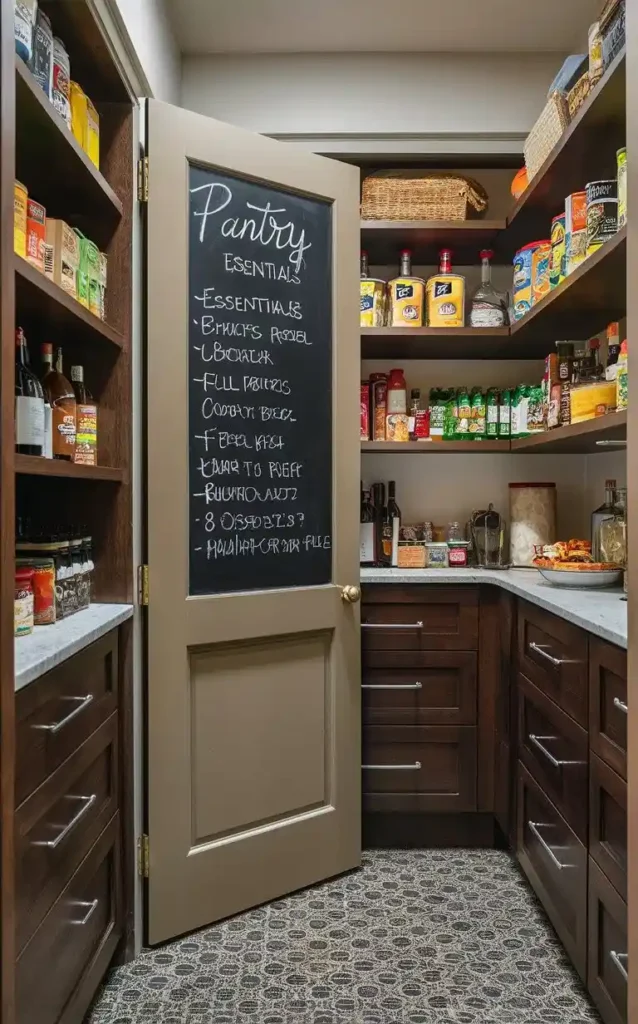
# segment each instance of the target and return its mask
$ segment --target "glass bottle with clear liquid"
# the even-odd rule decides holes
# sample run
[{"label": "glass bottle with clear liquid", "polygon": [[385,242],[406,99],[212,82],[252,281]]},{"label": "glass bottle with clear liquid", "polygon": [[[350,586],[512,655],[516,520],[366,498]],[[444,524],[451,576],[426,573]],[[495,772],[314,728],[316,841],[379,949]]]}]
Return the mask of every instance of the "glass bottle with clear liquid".
[{"label": "glass bottle with clear liquid", "polygon": [[494,288],[491,281],[491,260],[494,254],[492,250],[482,250],[480,254],[482,263],[481,268],[481,283],[475,292],[471,302],[470,319],[470,326],[478,328],[495,328],[507,326],[508,322],[507,302],[505,297]]},{"label": "glass bottle with clear liquid", "polygon": [[617,488],[615,496],[614,514],[601,522],[599,530],[600,540],[600,555],[602,561],[616,564],[624,569],[627,562],[627,488]]}]

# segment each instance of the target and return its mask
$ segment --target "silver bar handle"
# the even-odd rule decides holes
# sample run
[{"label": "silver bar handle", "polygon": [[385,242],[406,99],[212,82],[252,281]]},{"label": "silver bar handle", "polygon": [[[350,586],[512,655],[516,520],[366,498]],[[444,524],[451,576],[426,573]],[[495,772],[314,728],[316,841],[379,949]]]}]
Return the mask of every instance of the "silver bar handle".
[{"label": "silver bar handle", "polygon": [[529,739],[542,753],[551,764],[555,767],[560,767],[568,765],[577,765],[585,763],[577,760],[571,760],[557,759],[544,745],[542,741],[551,741],[557,738],[553,736],[539,736],[535,734],[528,734]]},{"label": "silver bar handle", "polygon": [[89,908],[83,918],[79,920],[74,920],[70,921],[70,924],[80,926],[86,925],[99,905],[99,899],[97,898],[92,901],[72,901],[72,905],[81,908]]},{"label": "silver bar handle", "polygon": [[420,761],[417,761],[411,764],[362,764],[362,770],[375,770],[408,771],[417,771],[421,769],[422,765]]},{"label": "silver bar handle", "polygon": [[528,821],[528,826],[533,835],[537,838],[542,847],[553,862],[560,870],[570,867],[572,865],[567,865],[560,862],[552,849],[544,839],[539,830],[542,827],[552,827],[549,825]]},{"label": "silver bar handle", "polygon": [[82,697],[71,696],[62,698],[61,700],[77,702],[76,707],[66,716],[57,722],[45,724],[35,724],[32,728],[47,731],[54,735],[75,718],[93,702],[94,698],[94,694],[88,694]]},{"label": "silver bar handle", "polygon": [[361,688],[367,690],[391,690],[412,691],[421,690],[423,686],[422,682],[418,681],[412,684],[362,684]]},{"label": "silver bar handle", "polygon": [[423,629],[423,621],[418,621],[413,623],[361,623],[361,628],[364,629],[391,630],[419,630]]},{"label": "silver bar handle", "polygon": [[86,815],[97,799],[97,794],[94,793],[89,796],[82,796],[68,795],[67,799],[81,802],[81,806],[79,810],[68,823],[53,840],[34,841],[31,845],[45,847],[49,849],[54,850],[62,843]]},{"label": "silver bar handle", "polygon": [[613,701],[613,705],[620,710],[625,714],[628,714],[628,705],[617,697],[614,697]]},{"label": "silver bar handle", "polygon": [[628,973],[625,965],[628,959],[628,953],[619,953],[612,950],[609,955],[613,963],[622,976],[626,983],[628,980]]},{"label": "silver bar handle", "polygon": [[563,664],[568,664],[567,660],[554,657],[546,648],[547,645],[540,645],[529,641],[528,646],[529,649],[543,657],[554,665],[559,666]]}]

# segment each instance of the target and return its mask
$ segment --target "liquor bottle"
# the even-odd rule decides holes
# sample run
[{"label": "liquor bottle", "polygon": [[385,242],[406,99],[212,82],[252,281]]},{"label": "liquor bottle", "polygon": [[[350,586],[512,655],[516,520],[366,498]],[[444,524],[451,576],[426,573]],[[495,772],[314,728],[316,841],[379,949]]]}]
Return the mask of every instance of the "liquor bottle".
[{"label": "liquor bottle", "polygon": [[36,375],[29,367],[29,354],[23,329],[19,327],[16,331],[15,399],[15,449],[17,453],[42,457],[44,445],[44,398],[43,389]]},{"label": "liquor bottle", "polygon": [[385,485],[381,482],[373,484],[372,491],[372,497],[374,509],[375,525],[376,566],[385,567],[390,565],[391,559],[391,546],[387,556],[384,546],[384,529],[386,516],[385,501]]},{"label": "liquor bottle", "polygon": [[371,500],[370,490],[361,489],[360,538],[360,565],[374,566],[377,562],[376,551],[375,510]]},{"label": "liquor bottle", "polygon": [[394,481],[389,481],[388,486],[388,499],[385,520],[390,533],[390,563],[395,568],[398,564],[398,549],[401,520],[401,513],[397,503],[395,494],[396,486]]},{"label": "liquor bottle", "polygon": [[601,505],[591,513],[591,532],[592,556],[595,561],[601,561],[600,528],[602,522],[614,515],[615,505],[616,483],[616,479],[607,479],[605,482],[605,499],[602,505]]},{"label": "liquor bottle", "polygon": [[369,259],[367,251],[361,249],[360,254],[360,275],[361,279],[367,279],[369,276]]},{"label": "liquor bottle", "polygon": [[600,560],[613,563],[625,569],[627,557],[627,488],[617,488],[615,495],[613,514],[602,521],[599,526],[600,548]]},{"label": "liquor bottle", "polygon": [[451,250],[443,249],[440,253],[440,263],[439,272],[428,279],[426,290],[427,312],[428,326],[433,327],[452,328],[465,326],[464,304],[465,300],[465,277],[452,273]]},{"label": "liquor bottle", "polygon": [[53,457],[70,461],[74,459],[76,439],[76,400],[73,388],[63,373],[63,363],[62,350],[58,349],[56,355],[55,368],[52,364],[52,345],[45,342],[42,346],[42,359],[45,369],[42,385],[48,396],[52,411]]},{"label": "liquor bottle", "polygon": [[97,465],[97,406],[90,393],[84,383],[84,371],[82,366],[74,365],[71,369],[71,379],[76,401],[76,443],[74,459],[76,464]]},{"label": "liquor bottle", "polygon": [[389,319],[391,327],[422,327],[424,322],[424,310],[425,282],[422,278],[414,277],[411,270],[411,251],[406,249],[401,251],[399,276],[388,282],[388,291],[390,299]]},{"label": "liquor bottle", "polygon": [[491,260],[494,254],[492,250],[482,250],[480,254],[481,260],[481,283],[476,290],[472,299],[470,314],[470,326],[480,328],[495,328],[507,326],[508,322],[507,302],[504,296],[496,291],[491,282]]}]

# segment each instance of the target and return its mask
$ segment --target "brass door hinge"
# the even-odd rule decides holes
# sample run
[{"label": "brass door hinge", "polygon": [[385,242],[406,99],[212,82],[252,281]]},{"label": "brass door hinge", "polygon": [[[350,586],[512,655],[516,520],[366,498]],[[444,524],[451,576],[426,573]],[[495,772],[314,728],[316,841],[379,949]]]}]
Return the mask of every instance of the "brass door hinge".
[{"label": "brass door hinge", "polygon": [[137,198],[139,202],[144,203],[148,202],[149,188],[149,161],[148,157],[144,157],[138,160],[137,169]]},{"label": "brass door hinge", "polygon": [[137,840],[138,866],[138,874],[143,878],[149,878],[149,836],[143,833]]},{"label": "brass door hinge", "polygon": [[142,606],[148,606],[149,602],[149,568],[147,564],[138,565],[138,603]]}]

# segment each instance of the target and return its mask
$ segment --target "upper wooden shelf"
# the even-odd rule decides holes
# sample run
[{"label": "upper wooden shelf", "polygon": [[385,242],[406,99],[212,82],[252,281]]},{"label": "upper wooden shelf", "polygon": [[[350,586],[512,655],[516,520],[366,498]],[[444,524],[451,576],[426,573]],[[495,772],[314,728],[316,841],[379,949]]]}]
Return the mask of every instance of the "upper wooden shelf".
[{"label": "upper wooden shelf", "polygon": [[[626,144],[626,62],[624,48],[583,104],[563,135],[514,207],[508,218],[508,230],[504,239],[499,241],[499,250],[503,251],[502,242],[506,242],[509,256],[527,242],[550,235],[551,219],[565,209],[565,197],[575,192],[584,191],[587,181],[616,178],[616,151]],[[545,220],[546,234],[539,234],[539,225]]]},{"label": "upper wooden shelf", "polygon": [[402,249],[412,249],[412,265],[439,265],[439,253],[442,248],[451,248],[453,255],[453,264],[458,265],[478,264],[480,249],[492,247],[498,236],[506,227],[505,220],[477,220],[464,221],[361,221],[361,248],[368,252],[370,264],[396,265],[398,274],[400,253]]},{"label": "upper wooden shelf", "polygon": [[471,453],[476,454],[483,453],[510,452],[510,442],[506,440],[497,440],[487,439],[474,441],[449,441],[397,442],[365,441],[361,442],[361,452],[367,452],[405,454],[411,453],[428,454]]},{"label": "upper wooden shelf", "polygon": [[563,282],[551,292],[510,328],[512,342],[524,348],[529,343],[540,344],[544,341],[547,353],[553,349],[556,340],[584,340],[602,331],[609,322],[626,316],[627,230],[626,225],[613,238],[587,259]]},{"label": "upper wooden shelf", "polygon": [[551,430],[543,433],[511,441],[512,453],[549,454],[582,454],[599,453],[611,450],[622,450],[622,446],[609,446],[597,442],[616,441],[625,441],[627,434],[627,411],[621,411],[576,424]]},{"label": "upper wooden shelf", "polygon": [[123,211],[122,203],[115,192],[78,143],[72,133],[38,85],[22,60],[16,56],[16,176],[27,188],[31,197],[45,206],[48,216],[64,219],[79,227],[101,248],[105,248]]},{"label": "upper wooden shelf", "polygon": [[92,313],[85,307],[25,260],[15,254],[16,304],[16,319],[25,329],[46,327],[46,332],[50,334],[54,331],[58,332],[57,342],[70,341],[107,343],[120,350],[126,342],[122,335]]},{"label": "upper wooden shelf", "polygon": [[439,359],[443,360],[528,359],[543,359],[549,352],[545,338],[527,337],[523,344],[510,337],[510,328],[483,329],[479,328],[451,328],[444,330],[436,328],[388,328],[361,328],[361,355],[363,359]]},{"label": "upper wooden shelf", "polygon": [[56,459],[48,459],[40,457],[17,454],[14,457],[14,466],[16,474],[32,476],[41,476],[121,483],[126,481],[126,475],[124,470],[112,467],[79,465],[66,460]]}]

